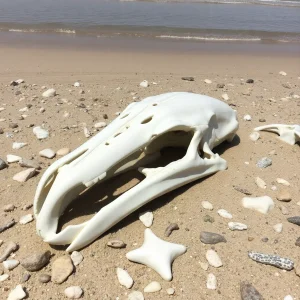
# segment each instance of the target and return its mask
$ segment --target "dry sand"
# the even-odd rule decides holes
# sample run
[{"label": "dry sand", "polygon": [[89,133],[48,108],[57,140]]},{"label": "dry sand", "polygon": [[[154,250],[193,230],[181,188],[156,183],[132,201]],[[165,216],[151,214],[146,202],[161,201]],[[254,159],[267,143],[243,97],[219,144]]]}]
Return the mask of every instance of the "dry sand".
[{"label": "dry sand", "polygon": [[[132,51],[66,48],[0,47],[1,66],[0,77],[0,106],[6,109],[0,112],[0,119],[5,118],[0,124],[5,133],[0,136],[0,157],[5,160],[7,154],[14,154],[27,158],[34,157],[42,163],[42,169],[39,175],[22,184],[15,181],[11,178],[23,169],[17,164],[10,164],[8,169],[0,171],[0,195],[1,225],[13,217],[17,222],[21,216],[31,212],[23,211],[22,206],[32,203],[36,187],[42,174],[55,159],[39,158],[38,151],[49,147],[56,151],[64,146],[74,149],[87,140],[83,133],[83,123],[95,135],[93,125],[97,122],[114,120],[116,112],[123,110],[136,96],[138,101],[145,97],[171,91],[190,91],[221,99],[223,92],[229,95],[228,103],[237,110],[240,128],[234,141],[215,150],[228,162],[228,170],[190,184],[157,199],[131,215],[89,246],[81,250],[84,260],[61,286],[53,283],[43,284],[37,280],[40,273],[51,273],[51,265],[56,258],[65,254],[64,247],[52,247],[43,241],[35,232],[35,221],[25,225],[18,224],[0,234],[0,239],[6,242],[13,241],[21,245],[14,258],[18,259],[35,252],[50,250],[53,255],[50,263],[41,271],[31,274],[30,280],[22,285],[28,291],[28,299],[65,299],[64,290],[67,286],[78,285],[84,289],[84,299],[126,299],[130,291],[120,285],[116,275],[116,267],[126,268],[135,281],[132,290],[142,291],[151,280],[161,282],[162,291],[152,294],[145,294],[145,299],[240,299],[239,285],[241,281],[247,281],[255,286],[266,299],[282,299],[289,294],[300,300],[300,277],[293,271],[286,272],[271,266],[259,264],[248,258],[247,251],[253,250],[287,257],[300,265],[300,248],[294,245],[300,234],[299,227],[287,222],[286,217],[300,215],[299,167],[300,157],[299,145],[291,146],[280,141],[275,134],[261,132],[261,138],[256,142],[250,141],[249,136],[255,126],[274,123],[300,124],[300,100],[292,96],[300,93],[300,57],[281,54],[234,54],[218,52],[176,51],[169,53],[165,51]],[[142,245],[145,226],[138,219],[139,212],[153,210],[154,222],[151,228],[157,235],[169,241],[186,245],[188,252],[176,259],[173,265],[173,280],[167,283],[154,271],[144,266],[126,260],[125,253]],[[74,202],[72,211],[67,211],[62,221],[62,227],[69,223],[77,223],[87,219],[101,208],[98,201],[108,196],[108,202],[143,178],[140,174],[130,173],[95,188]],[[234,189],[234,185],[247,189],[255,196],[269,195],[276,203],[276,208],[266,215],[242,208],[241,201],[244,195]],[[10,290],[20,283],[25,270],[21,265],[9,273],[10,279],[0,283],[0,299],[6,299]],[[275,182],[277,177],[287,179],[292,185],[286,189],[293,195],[290,203],[281,203],[276,200],[277,191],[270,190],[272,185],[276,185],[279,191],[284,187]],[[217,251],[224,265],[219,268],[209,267],[208,272],[201,269],[200,262],[205,262],[205,252],[212,248]],[[240,232],[231,232],[227,225],[228,221],[217,214],[219,208],[227,209],[233,216],[233,220],[247,224],[248,230]],[[200,231],[209,231],[223,234],[228,242],[212,246],[202,244],[199,239]],[[50,132],[50,138],[39,142],[32,132],[32,124],[45,126]],[[208,290],[205,285],[208,273],[214,273],[218,281],[218,290]],[[123,240],[128,246],[124,249],[110,249],[106,245],[108,241],[117,238]],[[269,156],[273,162],[272,166],[262,170],[255,166],[258,159]],[[42,86],[56,89],[58,96],[47,99],[42,99]],[[173,232],[169,238],[164,238],[164,232],[169,223],[178,223],[180,229]],[[258,175],[268,184],[265,190],[257,187],[254,180]],[[205,211],[200,204],[204,200],[208,200],[215,206],[213,211]],[[29,143],[21,150],[11,150],[14,141]],[[21,113],[19,109],[32,104],[24,120],[19,120]],[[4,213],[1,207],[13,203],[17,208],[12,212]],[[26,81],[18,87],[9,86],[10,81],[22,78]],[[272,226],[283,222],[283,233],[276,233]],[[216,219],[214,223],[203,222],[204,215],[209,215]],[[278,208],[282,204],[289,210],[289,215],[283,215]],[[181,76],[194,76],[195,82],[189,82],[181,80]],[[138,85],[144,79],[150,82],[149,88],[143,88]],[[172,286],[175,290],[174,296],[168,296],[165,290]],[[83,84],[79,89],[72,86],[77,79]],[[8,128],[10,122],[15,122],[20,126],[15,129]],[[243,121],[244,114],[252,115],[252,121]],[[244,84],[248,78],[254,79],[254,84]],[[204,79],[212,79],[212,84],[204,84]],[[218,83],[226,84],[224,88],[215,88]],[[8,132],[14,133],[12,138],[5,137]],[[291,89],[283,87],[285,83],[290,83]],[[279,75],[279,71],[285,71],[287,76]],[[108,120],[103,120],[103,114],[108,114]],[[21,91],[21,95],[14,95],[17,90]],[[0,248],[0,253],[5,248],[4,243]],[[86,94],[78,94],[82,88]],[[64,117],[65,112],[69,113],[69,117]],[[264,124],[258,119],[266,119]],[[39,111],[42,106],[46,112]],[[262,241],[267,236],[268,242]]]}]

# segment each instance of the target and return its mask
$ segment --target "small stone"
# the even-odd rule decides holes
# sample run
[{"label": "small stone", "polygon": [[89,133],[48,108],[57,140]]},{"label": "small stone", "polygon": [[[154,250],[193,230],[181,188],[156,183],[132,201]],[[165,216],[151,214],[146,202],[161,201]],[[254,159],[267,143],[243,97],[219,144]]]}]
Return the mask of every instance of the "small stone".
[{"label": "small stone", "polygon": [[47,274],[41,274],[39,277],[39,281],[42,283],[47,283],[51,280],[51,276]]},{"label": "small stone", "polygon": [[26,294],[24,290],[23,289],[22,285],[17,285],[16,288],[11,291],[7,299],[8,300],[20,300],[25,298],[26,296]]},{"label": "small stone", "polygon": [[293,199],[292,198],[289,192],[285,190],[281,190],[283,191],[280,191],[278,195],[276,196],[277,200],[285,202],[289,202]]},{"label": "small stone", "polygon": [[43,157],[50,159],[54,158],[56,154],[52,149],[48,148],[46,149],[44,149],[39,152],[39,154],[42,158]]},{"label": "small stone", "polygon": [[292,88],[292,85],[289,83],[284,83],[281,85],[285,88],[290,89]]},{"label": "small stone", "polygon": [[252,132],[249,137],[251,139],[249,140],[256,141],[260,138],[260,133],[258,132]]},{"label": "small stone", "polygon": [[161,290],[161,286],[159,282],[155,281],[154,281],[150,283],[144,288],[144,292],[147,293],[152,293],[157,292]]},{"label": "small stone", "polygon": [[44,129],[39,126],[33,128],[33,132],[39,140],[40,139],[45,139],[49,137],[49,133],[48,131]]},{"label": "small stone", "polygon": [[264,214],[265,214],[275,207],[275,205],[273,200],[268,196],[263,196],[261,197],[245,197],[242,199],[242,203],[243,207],[250,209],[252,209]]},{"label": "small stone", "polygon": [[73,262],[74,266],[76,266],[80,264],[83,260],[84,257],[83,256],[80,252],[77,251],[73,251],[71,255],[71,258]]},{"label": "small stone", "polygon": [[74,267],[71,258],[67,256],[64,256],[57,258],[52,265],[52,273],[51,278],[52,282],[59,284],[60,284],[66,280],[72,273],[74,269]]},{"label": "small stone", "polygon": [[1,233],[6,230],[10,228],[16,224],[14,223],[16,223],[14,219],[11,220],[6,223],[7,224],[1,225],[0,226],[0,233]]},{"label": "small stone", "polygon": [[228,225],[229,229],[233,231],[242,231],[247,229],[248,228],[247,225],[243,224],[244,223],[234,222],[229,222]]},{"label": "small stone", "polygon": [[75,82],[74,85],[74,87],[80,87],[80,83],[79,82]]},{"label": "small stone", "polygon": [[206,262],[199,262],[201,268],[206,271],[208,270],[209,264]]},{"label": "small stone", "polygon": [[64,156],[70,153],[70,149],[68,148],[63,148],[59,149],[56,153],[56,155],[60,156]]},{"label": "small stone", "polygon": [[224,236],[221,235],[216,233],[202,231],[200,234],[200,241],[205,244],[216,244],[222,242],[226,243],[227,241]]},{"label": "small stone", "polygon": [[25,205],[22,207],[22,211],[23,209],[24,211],[28,210],[34,206],[32,205],[34,204],[30,203]]},{"label": "small stone", "polygon": [[300,277],[300,264],[299,264],[295,266],[295,271],[296,275]]},{"label": "small stone", "polygon": [[107,126],[106,122],[99,122],[95,124],[94,127],[94,128],[98,129],[99,128],[103,128]]},{"label": "small stone", "polygon": [[126,245],[123,241],[119,240],[112,240],[108,242],[107,245],[108,246],[112,248],[118,249],[127,247],[126,246]]},{"label": "small stone", "polygon": [[252,195],[252,193],[247,190],[247,189],[239,187],[240,186],[233,186],[233,188],[239,192],[240,192],[246,195]]},{"label": "small stone", "polygon": [[213,217],[208,215],[205,215],[203,218],[204,222],[214,223],[214,221],[215,221]]},{"label": "small stone", "polygon": [[85,137],[87,138],[91,136],[91,134],[87,127],[84,127],[83,130]]},{"label": "small stone", "polygon": [[241,282],[240,285],[241,300],[263,300],[263,298],[257,290],[250,284],[245,282]]},{"label": "small stone", "polygon": [[290,295],[286,295],[288,296],[285,296],[283,300],[294,300],[294,298]]},{"label": "small stone", "polygon": [[281,184],[285,186],[290,186],[290,183],[284,179],[280,178],[278,178],[276,179],[277,183]]},{"label": "small stone", "polygon": [[46,109],[43,107],[41,107],[39,111],[42,113],[44,113]]},{"label": "small stone", "polygon": [[169,237],[174,230],[179,230],[179,227],[177,223],[171,223],[166,229],[164,235],[167,237]]},{"label": "small stone", "polygon": [[289,211],[285,206],[281,205],[280,204],[279,208],[282,214],[284,215],[288,215],[289,213]]},{"label": "small stone", "polygon": [[20,224],[24,225],[33,221],[34,219],[32,214],[28,214],[26,215],[21,217],[19,221]]},{"label": "small stone", "polygon": [[252,119],[252,117],[248,114],[246,115],[242,118],[246,121],[251,121]]},{"label": "small stone", "polygon": [[248,79],[247,78],[246,83],[251,84],[255,83],[254,82],[254,80],[252,79]]},{"label": "small stone", "polygon": [[295,243],[295,246],[299,246],[300,248],[300,237],[298,237]]},{"label": "small stone", "polygon": [[254,239],[254,237],[250,236],[248,237],[248,241],[253,241]]},{"label": "small stone", "polygon": [[267,157],[264,157],[258,161],[256,165],[258,166],[256,167],[262,168],[266,168],[272,165],[272,161],[271,159]]},{"label": "small stone", "polygon": [[2,262],[6,260],[11,254],[19,249],[18,243],[17,245],[15,242],[9,242],[6,247],[4,251],[2,253],[0,257],[0,262]]},{"label": "small stone", "polygon": [[265,118],[261,118],[260,117],[259,122],[266,122],[266,119]]},{"label": "small stone", "polygon": [[207,281],[206,285],[208,289],[213,290],[217,289],[217,280],[215,275],[211,273],[210,274],[209,273],[207,277]]},{"label": "small stone", "polygon": [[5,206],[4,205],[3,210],[5,212],[11,212],[16,208],[13,204],[9,204]]},{"label": "small stone", "polygon": [[103,114],[103,118],[106,119],[108,119],[108,115],[107,114]]},{"label": "small stone", "polygon": [[274,224],[273,229],[276,231],[274,232],[281,233],[283,228],[283,224],[281,223],[279,223],[275,225]]},{"label": "small stone", "polygon": [[0,275],[0,282],[2,282],[8,279],[9,277],[9,275],[7,274],[2,274],[4,275]]},{"label": "small stone", "polygon": [[288,222],[295,224],[300,226],[300,216],[293,216],[295,217],[291,217],[287,218]]},{"label": "small stone", "polygon": [[265,237],[261,239],[261,241],[267,243],[269,240],[269,238]]},{"label": "small stone", "polygon": [[213,210],[213,205],[208,201],[202,201],[201,204],[203,208],[209,210]]},{"label": "small stone", "polygon": [[3,262],[3,267],[8,270],[12,270],[18,266],[20,262],[18,260],[10,259],[12,260],[7,260]]},{"label": "small stone", "polygon": [[222,94],[222,98],[226,101],[229,100],[229,97],[227,93],[223,93],[225,94]]},{"label": "small stone", "polygon": [[145,88],[149,86],[149,84],[147,80],[143,80],[140,84],[140,86]]},{"label": "small stone", "polygon": [[9,123],[9,128],[13,128],[12,129],[18,128],[18,124],[16,123]]},{"label": "small stone", "polygon": [[207,79],[206,79],[203,81],[207,84],[211,84],[213,82],[211,80]]},{"label": "small stone", "polygon": [[194,81],[194,77],[182,77],[181,79],[185,81]]},{"label": "small stone", "polygon": [[17,142],[14,142],[12,146],[12,150],[13,149],[17,150],[22,148],[26,146],[27,145],[29,145],[27,143],[23,143],[19,142],[21,143]]},{"label": "small stone", "polygon": [[21,260],[21,265],[28,271],[33,272],[38,271],[48,264],[51,256],[51,252],[49,251],[44,251],[46,252],[32,254],[26,257]]},{"label": "small stone", "polygon": [[222,266],[223,265],[221,260],[218,254],[214,250],[210,249],[208,250],[207,250],[206,254],[206,258],[209,264],[210,265],[217,268]]},{"label": "small stone", "polygon": [[19,162],[19,164],[21,167],[32,168],[37,169],[41,169],[41,167],[39,163],[40,162],[34,161],[36,160],[31,160],[22,158]]},{"label": "small stone", "polygon": [[256,185],[261,188],[264,189],[266,189],[266,184],[260,177],[256,177],[255,180]]},{"label": "small stone", "polygon": [[49,89],[44,92],[43,92],[42,96],[47,98],[56,96],[56,92],[55,89],[51,88],[52,89]]},{"label": "small stone", "polygon": [[139,291],[133,291],[135,292],[131,292],[128,296],[127,300],[144,300],[144,298],[143,294]]},{"label": "small stone", "polygon": [[141,221],[146,227],[150,227],[152,225],[154,216],[153,217],[153,213],[149,211],[146,212],[139,215],[140,222]]},{"label": "small stone", "polygon": [[83,292],[82,288],[79,286],[71,286],[67,288],[64,291],[65,294],[67,298],[72,299],[78,299],[82,296]]},{"label": "small stone", "polygon": [[219,209],[217,212],[221,217],[231,219],[232,217],[232,216],[229,212],[224,209]]},{"label": "small stone", "polygon": [[168,288],[166,291],[168,295],[173,295],[175,292],[176,291],[172,288]]},{"label": "small stone", "polygon": [[12,163],[19,162],[22,158],[19,156],[8,154],[7,157],[7,161],[8,163]]},{"label": "small stone", "polygon": [[280,71],[279,74],[283,76],[286,76],[288,74],[286,72],[282,71]]},{"label": "small stone", "polygon": [[17,181],[22,183],[25,182],[31,178],[36,174],[36,170],[34,168],[30,168],[20,172],[13,176],[13,180]]},{"label": "small stone", "polygon": [[119,283],[129,289],[132,287],[134,282],[132,278],[128,273],[127,271],[121,268],[117,268],[117,276]]},{"label": "small stone", "polygon": [[27,282],[30,278],[32,276],[28,273],[25,273],[22,277],[21,282],[23,283]]},{"label": "small stone", "polygon": [[224,88],[225,86],[225,84],[221,83],[222,84],[218,83],[217,86],[217,88]]},{"label": "small stone", "polygon": [[0,170],[2,170],[8,167],[8,166],[5,161],[0,158]]}]

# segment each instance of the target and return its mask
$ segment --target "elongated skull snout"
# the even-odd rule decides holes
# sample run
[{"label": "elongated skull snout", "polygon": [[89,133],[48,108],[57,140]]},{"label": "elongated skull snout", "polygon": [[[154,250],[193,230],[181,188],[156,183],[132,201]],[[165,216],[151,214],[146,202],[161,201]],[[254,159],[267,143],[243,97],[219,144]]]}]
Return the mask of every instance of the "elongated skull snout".
[{"label": "elongated skull snout", "polygon": [[[128,106],[125,111],[102,131],[68,155],[55,162],[43,175],[37,189],[34,206],[37,222],[37,233],[46,241],[52,244],[71,244],[67,250],[72,251],[83,247],[90,243],[122,219],[148,202],[166,193],[192,181],[225,169],[228,163],[218,155],[212,152],[213,148],[226,140],[231,140],[238,128],[235,112],[226,104],[218,100],[201,95],[186,93],[170,93],[147,98],[140,102]],[[79,194],[95,185],[131,169],[137,169],[145,175],[145,179],[135,186],[104,207],[88,221],[78,225],[70,225],[57,233],[58,222],[65,209]],[[187,149],[186,153],[183,158],[172,162],[163,167],[151,168],[144,167],[159,157],[160,150],[165,147],[183,147]]]}]

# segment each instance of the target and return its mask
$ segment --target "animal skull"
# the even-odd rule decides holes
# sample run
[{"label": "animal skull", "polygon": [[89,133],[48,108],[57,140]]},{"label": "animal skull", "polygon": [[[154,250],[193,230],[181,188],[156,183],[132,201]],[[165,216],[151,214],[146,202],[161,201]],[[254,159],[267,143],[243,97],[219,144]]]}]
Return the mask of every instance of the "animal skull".
[{"label": "animal skull", "polygon": [[[66,251],[70,252],[83,247],[90,243],[125,217],[150,201],[170,191],[195,180],[212,174],[227,167],[226,161],[212,152],[213,148],[226,140],[231,141],[234,137],[238,127],[235,111],[226,104],[216,99],[196,94],[178,92],[149,97],[140,102],[130,104],[115,120],[99,133],[71,153],[53,163],[43,175],[38,185],[34,202],[34,210],[37,222],[37,231],[44,241],[52,244],[61,245],[70,244]],[[68,226],[57,234],[57,227],[59,218],[66,208],[81,192],[122,172],[139,167],[140,172],[144,174],[146,178],[135,186],[104,207],[88,221],[81,224]],[[187,152],[183,158],[173,162],[164,167],[152,168],[143,167],[152,160],[158,157],[161,149],[167,147],[187,147]]]},{"label": "animal skull", "polygon": [[263,130],[273,132],[279,134],[279,139],[291,145],[293,145],[300,141],[300,125],[293,125],[275,124],[270,124],[272,125],[267,125],[255,128],[254,130],[257,131],[261,131]]}]

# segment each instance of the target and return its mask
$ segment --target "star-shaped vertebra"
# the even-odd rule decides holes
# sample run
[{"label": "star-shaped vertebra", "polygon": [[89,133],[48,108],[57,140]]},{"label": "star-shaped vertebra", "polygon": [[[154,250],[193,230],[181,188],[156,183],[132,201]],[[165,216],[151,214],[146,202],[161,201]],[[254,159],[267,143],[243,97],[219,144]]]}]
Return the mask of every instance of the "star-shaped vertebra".
[{"label": "star-shaped vertebra", "polygon": [[186,247],[182,245],[173,243],[167,242],[157,237],[151,230],[152,229],[146,228],[144,234],[144,241],[143,245],[139,248],[129,252],[125,256],[131,261],[143,264],[151,268],[157,272],[164,280],[170,281],[172,278],[172,273],[171,266],[173,261],[179,256],[186,252]]}]

